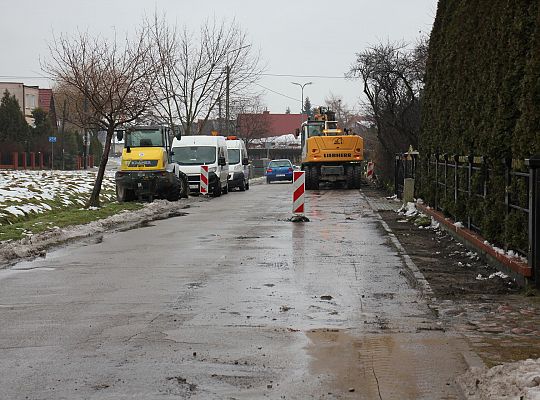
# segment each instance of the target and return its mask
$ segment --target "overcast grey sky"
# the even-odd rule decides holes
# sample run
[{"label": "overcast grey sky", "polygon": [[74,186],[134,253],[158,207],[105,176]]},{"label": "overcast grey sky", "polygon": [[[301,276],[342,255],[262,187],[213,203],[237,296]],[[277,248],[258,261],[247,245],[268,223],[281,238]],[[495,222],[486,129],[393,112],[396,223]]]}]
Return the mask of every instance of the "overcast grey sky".
[{"label": "overcast grey sky", "polygon": [[271,112],[283,113],[288,106],[294,112],[300,112],[301,89],[290,81],[302,83],[312,81],[313,85],[305,86],[304,96],[308,96],[313,106],[324,104],[324,99],[331,93],[342,97],[345,104],[357,108],[363,92],[360,82],[338,79],[302,76],[326,76],[341,77],[349,68],[357,52],[372,44],[388,40],[414,42],[421,32],[429,34],[436,12],[437,0],[274,0],[269,2],[241,0],[200,0],[196,1],[176,0],[70,0],[26,1],[0,0],[2,15],[0,26],[0,81],[19,81],[44,87],[51,86],[47,80],[30,78],[41,75],[39,60],[48,56],[47,42],[51,39],[52,33],[70,33],[78,30],[110,36],[131,31],[139,24],[144,14],[151,15],[155,9],[173,23],[184,24],[196,28],[208,17],[235,19],[247,33],[255,47],[260,49],[268,74],[298,76],[263,76],[259,84],[271,90],[265,90],[264,102]]}]

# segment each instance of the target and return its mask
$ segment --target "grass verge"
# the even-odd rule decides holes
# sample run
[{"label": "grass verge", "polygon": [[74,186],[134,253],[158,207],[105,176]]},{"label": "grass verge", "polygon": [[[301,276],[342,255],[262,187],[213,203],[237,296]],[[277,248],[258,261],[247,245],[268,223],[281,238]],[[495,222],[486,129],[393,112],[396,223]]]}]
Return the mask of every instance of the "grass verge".
[{"label": "grass verge", "polygon": [[81,209],[80,206],[76,206],[60,209],[53,210],[49,212],[27,216],[24,220],[16,222],[10,225],[0,225],[0,243],[9,240],[19,240],[26,236],[39,233],[55,227],[62,228],[68,226],[84,224],[111,216],[125,210],[136,210],[141,209],[144,205],[140,203],[122,203],[113,202],[105,203],[100,209]]}]

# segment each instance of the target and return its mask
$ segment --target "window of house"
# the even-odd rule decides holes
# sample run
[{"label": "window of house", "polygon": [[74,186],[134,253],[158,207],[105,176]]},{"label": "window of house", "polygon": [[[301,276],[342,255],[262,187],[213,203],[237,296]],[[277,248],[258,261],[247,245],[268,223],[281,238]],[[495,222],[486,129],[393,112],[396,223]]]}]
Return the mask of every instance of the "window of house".
[{"label": "window of house", "polygon": [[26,108],[32,109],[36,108],[36,96],[32,94],[26,94],[26,98],[25,100],[26,104]]}]

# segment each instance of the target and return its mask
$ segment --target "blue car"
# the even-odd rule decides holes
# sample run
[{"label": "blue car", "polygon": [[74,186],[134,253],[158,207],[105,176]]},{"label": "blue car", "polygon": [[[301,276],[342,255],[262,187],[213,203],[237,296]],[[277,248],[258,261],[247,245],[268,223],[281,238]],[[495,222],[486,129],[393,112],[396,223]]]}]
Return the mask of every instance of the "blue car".
[{"label": "blue car", "polygon": [[266,174],[265,172],[267,183],[270,183],[274,181],[293,181],[293,166],[290,160],[287,159],[271,160],[267,167]]}]

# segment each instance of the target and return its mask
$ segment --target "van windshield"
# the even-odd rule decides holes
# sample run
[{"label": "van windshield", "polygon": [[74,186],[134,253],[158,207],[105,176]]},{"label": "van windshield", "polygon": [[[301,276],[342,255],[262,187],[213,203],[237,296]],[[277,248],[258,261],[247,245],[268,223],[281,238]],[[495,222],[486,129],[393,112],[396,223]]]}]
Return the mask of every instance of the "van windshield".
[{"label": "van windshield", "polygon": [[198,165],[211,164],[215,163],[216,159],[216,147],[210,146],[188,146],[186,147],[173,147],[173,153],[174,153],[172,157],[173,161],[181,165]]},{"label": "van windshield", "polygon": [[229,164],[231,165],[235,165],[240,163],[240,150],[238,149],[228,149],[228,154]]}]

